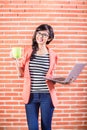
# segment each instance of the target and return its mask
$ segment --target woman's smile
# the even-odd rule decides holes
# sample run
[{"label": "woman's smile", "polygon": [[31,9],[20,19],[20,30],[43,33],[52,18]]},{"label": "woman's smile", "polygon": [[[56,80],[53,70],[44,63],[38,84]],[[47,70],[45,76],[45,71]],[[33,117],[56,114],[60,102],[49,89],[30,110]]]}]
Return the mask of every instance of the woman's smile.
[{"label": "woman's smile", "polygon": [[47,44],[45,43],[49,40],[48,39],[49,36],[47,31],[38,31],[36,37],[37,44],[38,43],[43,44]]}]

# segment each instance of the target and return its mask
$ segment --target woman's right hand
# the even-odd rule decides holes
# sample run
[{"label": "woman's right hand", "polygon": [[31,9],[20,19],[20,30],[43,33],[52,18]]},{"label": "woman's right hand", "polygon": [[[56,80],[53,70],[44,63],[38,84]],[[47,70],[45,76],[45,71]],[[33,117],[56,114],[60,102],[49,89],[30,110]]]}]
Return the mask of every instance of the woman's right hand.
[{"label": "woman's right hand", "polygon": [[15,60],[17,59],[13,57],[13,54],[11,49],[10,54],[10,58],[14,59]]}]

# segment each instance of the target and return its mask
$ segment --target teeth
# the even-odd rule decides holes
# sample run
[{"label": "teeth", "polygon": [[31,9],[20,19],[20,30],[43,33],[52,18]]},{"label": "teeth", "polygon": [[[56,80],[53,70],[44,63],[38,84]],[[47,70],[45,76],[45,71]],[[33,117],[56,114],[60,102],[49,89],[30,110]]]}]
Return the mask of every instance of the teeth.
[{"label": "teeth", "polygon": [[43,40],[40,40],[41,43]]}]

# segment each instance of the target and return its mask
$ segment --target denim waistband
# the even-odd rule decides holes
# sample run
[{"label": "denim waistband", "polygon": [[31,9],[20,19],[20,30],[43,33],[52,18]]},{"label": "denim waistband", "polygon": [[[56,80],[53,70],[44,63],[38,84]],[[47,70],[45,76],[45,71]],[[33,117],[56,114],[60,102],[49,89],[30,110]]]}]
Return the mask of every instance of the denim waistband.
[{"label": "denim waistband", "polygon": [[30,96],[30,101],[28,102],[39,102],[43,101],[43,102],[49,99],[50,98],[51,100],[50,93],[31,93]]}]

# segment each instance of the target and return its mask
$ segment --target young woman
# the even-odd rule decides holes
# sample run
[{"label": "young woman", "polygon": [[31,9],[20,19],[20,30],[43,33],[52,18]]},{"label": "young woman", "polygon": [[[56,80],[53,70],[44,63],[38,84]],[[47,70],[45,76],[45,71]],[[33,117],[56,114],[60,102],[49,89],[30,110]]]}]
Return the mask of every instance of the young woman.
[{"label": "young woman", "polygon": [[57,99],[55,90],[53,81],[45,80],[45,77],[52,77],[54,72],[55,66],[57,62],[57,54],[47,47],[48,44],[53,40],[54,36],[53,28],[49,25],[45,24],[43,24],[38,27],[37,27],[32,40],[32,46],[28,48],[25,48],[24,53],[24,55],[22,59],[21,64],[19,68],[20,73],[20,77],[24,77],[24,83],[23,94],[23,98],[25,105],[26,114],[28,126],[29,130],[39,130],[38,125],[38,117],[39,109],[40,107],[41,117],[41,126],[42,130],[51,130],[51,125],[52,117],[54,109],[57,104]]}]

